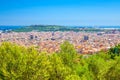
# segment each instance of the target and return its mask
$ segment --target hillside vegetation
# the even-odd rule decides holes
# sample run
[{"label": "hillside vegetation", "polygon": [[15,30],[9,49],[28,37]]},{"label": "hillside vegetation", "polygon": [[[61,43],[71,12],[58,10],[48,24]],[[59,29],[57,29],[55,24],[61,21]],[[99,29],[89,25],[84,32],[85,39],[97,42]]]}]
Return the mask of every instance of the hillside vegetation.
[{"label": "hillside vegetation", "polygon": [[120,78],[120,55],[119,57],[120,51],[120,45],[115,46],[117,47],[112,48],[106,52],[102,52],[102,51],[96,54],[92,55],[84,55],[78,54],[75,50],[73,45],[68,42],[63,42],[65,43],[61,44],[61,48],[60,52],[56,53],[49,54],[45,52],[41,52],[37,51],[37,49],[33,47],[26,48],[18,45],[5,42],[0,45],[0,80],[119,80]]},{"label": "hillside vegetation", "polygon": [[32,25],[30,26],[23,27],[21,28],[15,29],[12,31],[19,32],[24,32],[37,31],[45,31],[43,32],[52,31],[73,31],[78,32],[79,31],[92,32],[105,31],[110,31],[108,30],[102,29],[92,28],[78,27],[65,26],[53,25]]},{"label": "hillside vegetation", "polygon": [[12,31],[19,32],[29,32],[34,30],[39,31],[69,31],[73,29],[63,26],[53,25],[30,25],[32,26],[28,26],[17,29],[15,29]]}]

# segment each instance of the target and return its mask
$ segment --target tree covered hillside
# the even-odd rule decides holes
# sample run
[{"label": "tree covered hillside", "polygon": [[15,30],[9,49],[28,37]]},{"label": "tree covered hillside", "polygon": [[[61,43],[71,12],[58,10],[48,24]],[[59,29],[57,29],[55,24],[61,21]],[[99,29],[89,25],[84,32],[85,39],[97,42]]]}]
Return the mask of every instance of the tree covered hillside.
[{"label": "tree covered hillside", "polygon": [[[15,29],[12,31],[19,32],[29,32],[34,30],[39,31],[68,31],[72,30],[72,29],[65,26],[51,25],[30,25],[32,26],[28,26],[17,29]],[[75,28],[75,30],[76,30],[76,29]]]},{"label": "tree covered hillside", "polygon": [[45,52],[41,52],[37,51],[37,49],[33,47],[26,48],[18,45],[5,42],[0,45],[0,80],[119,80],[120,78],[120,58],[119,53],[120,55],[120,45],[116,46],[115,48],[111,48],[108,52],[102,52],[102,51],[97,54],[91,55],[84,55],[78,54],[75,50],[73,45],[68,42],[63,42],[65,43],[61,44],[61,51],[57,53],[49,54]]},{"label": "tree covered hillside", "polygon": [[46,31],[44,32],[51,31],[73,31],[78,32],[79,31],[92,32],[96,32],[107,31],[111,31],[109,30],[102,29],[98,28],[100,29],[96,28],[88,27],[89,28],[85,27],[78,27],[66,26],[52,25],[30,25],[32,26],[28,26],[16,29],[13,29],[13,31],[18,32],[24,32],[37,31]]}]

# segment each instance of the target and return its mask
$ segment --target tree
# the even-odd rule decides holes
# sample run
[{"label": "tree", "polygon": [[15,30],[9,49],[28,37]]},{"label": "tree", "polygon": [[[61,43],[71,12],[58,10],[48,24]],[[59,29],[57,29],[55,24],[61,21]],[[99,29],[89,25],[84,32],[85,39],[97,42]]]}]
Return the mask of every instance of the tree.
[{"label": "tree", "polygon": [[119,56],[120,54],[120,44],[116,45],[115,47],[111,48],[110,48],[108,53],[110,54],[112,59],[114,59],[115,56]]},{"label": "tree", "polygon": [[64,64],[70,67],[74,67],[73,66],[75,62],[78,58],[78,55],[73,45],[71,44],[67,41],[65,41],[62,45],[61,43],[61,47],[60,45],[61,49],[59,54],[61,58],[62,59]]}]

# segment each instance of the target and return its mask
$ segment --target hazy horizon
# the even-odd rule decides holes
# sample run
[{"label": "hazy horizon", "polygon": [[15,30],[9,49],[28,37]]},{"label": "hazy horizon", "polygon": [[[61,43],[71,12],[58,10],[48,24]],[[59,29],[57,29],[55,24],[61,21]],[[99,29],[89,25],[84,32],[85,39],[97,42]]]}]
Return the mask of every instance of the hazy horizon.
[{"label": "hazy horizon", "polygon": [[112,26],[110,27],[114,26],[112,27],[116,26],[120,26],[120,25],[62,25],[58,24],[60,25],[56,24],[31,24],[23,25],[25,24],[21,25],[23,24],[13,25],[9,24],[5,25],[1,24],[3,25],[0,24],[0,26],[30,26],[34,25],[32,26],[39,25],[50,25],[63,26],[75,26],[88,27],[86,26],[91,27],[89,26],[94,27],[98,27],[107,26],[105,27]]}]

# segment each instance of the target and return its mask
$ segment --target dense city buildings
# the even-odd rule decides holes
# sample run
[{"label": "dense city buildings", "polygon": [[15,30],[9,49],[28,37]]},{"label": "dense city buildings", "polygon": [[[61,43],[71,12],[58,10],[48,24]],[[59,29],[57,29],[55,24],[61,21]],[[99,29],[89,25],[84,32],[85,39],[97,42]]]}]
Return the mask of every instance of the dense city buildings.
[{"label": "dense city buildings", "polygon": [[81,53],[87,54],[88,53],[94,53],[102,50],[106,50],[110,48],[110,47],[114,47],[115,45],[120,43],[120,33],[119,31],[109,32],[111,33],[99,32],[90,32],[92,33],[80,32],[69,31],[63,32],[59,31],[53,32],[39,32],[33,31],[31,32],[14,32],[4,33],[0,33],[0,43],[6,41],[19,44],[19,45],[28,46],[38,46],[40,51],[46,51],[50,53],[59,51],[60,49],[60,44],[64,42],[64,41],[68,41],[73,44],[78,52]]}]

